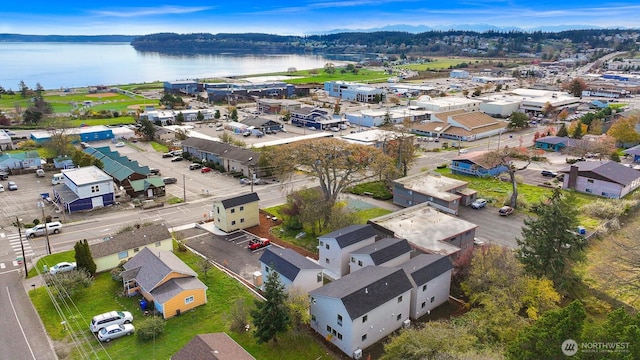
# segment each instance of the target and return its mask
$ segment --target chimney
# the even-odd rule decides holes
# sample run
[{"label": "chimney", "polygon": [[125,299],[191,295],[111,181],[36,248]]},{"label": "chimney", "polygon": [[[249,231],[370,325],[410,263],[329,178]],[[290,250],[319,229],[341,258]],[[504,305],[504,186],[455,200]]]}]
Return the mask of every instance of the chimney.
[{"label": "chimney", "polygon": [[571,165],[569,173],[569,178],[567,183],[567,187],[570,189],[575,189],[576,184],[578,175],[578,170],[579,170],[578,166],[575,165]]}]

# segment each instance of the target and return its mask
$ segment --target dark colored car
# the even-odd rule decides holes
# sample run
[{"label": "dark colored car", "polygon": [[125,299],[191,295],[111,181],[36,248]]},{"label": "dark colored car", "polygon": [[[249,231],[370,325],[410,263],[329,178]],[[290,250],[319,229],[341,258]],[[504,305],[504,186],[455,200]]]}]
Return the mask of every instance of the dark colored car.
[{"label": "dark colored car", "polygon": [[176,178],[168,177],[164,177],[163,179],[163,183],[166,184],[173,184],[177,183],[177,179]]},{"label": "dark colored car", "polygon": [[504,206],[499,209],[499,215],[504,216],[508,216],[512,214],[514,210],[512,207],[508,206]]},{"label": "dark colored car", "polygon": [[169,153],[165,153],[161,156],[164,158],[173,158],[173,154]]},{"label": "dark colored car", "polygon": [[152,175],[160,175],[160,170],[156,168],[150,168],[149,170]]},{"label": "dark colored car", "polygon": [[184,158],[180,156],[176,156],[172,158],[171,161],[172,162],[176,162],[183,161],[184,159]]},{"label": "dark colored car", "polygon": [[9,173],[4,171],[0,171],[0,180],[5,180],[9,178]]}]

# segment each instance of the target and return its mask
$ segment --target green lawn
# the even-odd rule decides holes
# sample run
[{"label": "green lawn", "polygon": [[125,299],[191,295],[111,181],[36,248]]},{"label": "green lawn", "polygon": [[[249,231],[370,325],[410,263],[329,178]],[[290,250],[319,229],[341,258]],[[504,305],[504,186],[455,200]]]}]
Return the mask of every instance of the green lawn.
[{"label": "green lawn", "polygon": [[153,149],[158,152],[163,153],[165,153],[169,151],[169,147],[163,144],[159,143],[155,141],[151,141],[150,143]]},{"label": "green lawn", "polygon": [[267,76],[271,75],[284,76],[291,76],[291,79],[283,79],[282,81],[293,84],[319,83],[323,84],[327,81],[336,81],[340,80],[344,81],[361,82],[386,82],[391,75],[385,74],[385,71],[377,71],[366,69],[359,69],[358,74],[348,73],[341,73],[339,69],[333,74],[326,74],[323,69],[316,69],[317,74],[311,74],[309,70],[298,71],[293,73],[287,73],[287,72],[267,74],[255,75],[256,76]]},{"label": "green lawn", "polygon": [[[307,333],[295,337],[290,333],[280,336],[275,344],[256,344],[251,332],[236,333],[229,330],[231,309],[236,300],[240,298],[245,299],[247,305],[252,307],[254,297],[245,287],[222,272],[215,269],[209,270],[206,280],[197,265],[200,258],[190,252],[184,253],[176,251],[177,256],[199,273],[199,277],[208,287],[207,293],[208,303],[165,322],[165,331],[155,341],[141,342],[135,335],[118,339],[101,347],[97,340],[92,338],[88,326],[91,317],[99,313],[114,310],[122,310],[131,311],[134,316],[134,326],[142,316],[138,306],[139,297],[129,298],[122,296],[122,283],[113,280],[108,273],[99,274],[92,286],[73,298],[73,305],[69,301],[58,310],[52,303],[45,287],[37,288],[29,293],[31,299],[42,320],[47,331],[54,341],[68,341],[69,336],[62,326],[59,311],[65,314],[69,328],[80,340],[86,337],[87,341],[81,341],[83,352],[96,351],[97,356],[91,358],[108,359],[167,359],[175,353],[197,334],[213,332],[226,332],[257,359],[275,359],[279,360],[296,359],[333,359],[317,340]],[[47,256],[43,261],[50,264],[74,258],[72,252]],[[84,358],[74,346],[72,359]]]}]

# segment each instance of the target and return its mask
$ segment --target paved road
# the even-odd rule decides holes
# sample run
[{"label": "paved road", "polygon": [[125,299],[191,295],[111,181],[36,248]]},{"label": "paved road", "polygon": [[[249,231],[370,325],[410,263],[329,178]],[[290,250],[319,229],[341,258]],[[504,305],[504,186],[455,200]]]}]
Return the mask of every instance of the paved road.
[{"label": "paved road", "polygon": [[0,344],[1,353],[0,358],[16,360],[40,360],[57,359],[38,316],[25,291],[22,279],[22,274],[15,270],[0,272],[0,314],[0,327],[1,331]]}]

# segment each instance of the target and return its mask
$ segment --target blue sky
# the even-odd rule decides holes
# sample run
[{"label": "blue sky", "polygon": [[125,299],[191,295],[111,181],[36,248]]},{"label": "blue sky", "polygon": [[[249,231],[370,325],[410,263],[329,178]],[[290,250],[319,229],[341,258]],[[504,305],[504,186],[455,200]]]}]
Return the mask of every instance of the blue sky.
[{"label": "blue sky", "polygon": [[639,28],[640,6],[637,1],[622,0],[613,2],[594,0],[533,1],[529,0],[441,0],[437,1],[397,0],[317,0],[205,1],[184,0],[172,2],[150,1],[145,0],[133,1],[112,0],[108,1],[33,0],[29,1],[8,1],[0,7],[0,33],[82,35],[114,34],[141,35],[162,32],[191,33],[198,32],[213,33],[228,32],[237,33],[254,32],[301,35],[339,29],[367,29],[399,24],[433,26],[444,26],[464,24],[485,24],[502,27],[516,26],[525,29],[543,26],[568,25],[587,25],[597,27],[620,27]]}]

